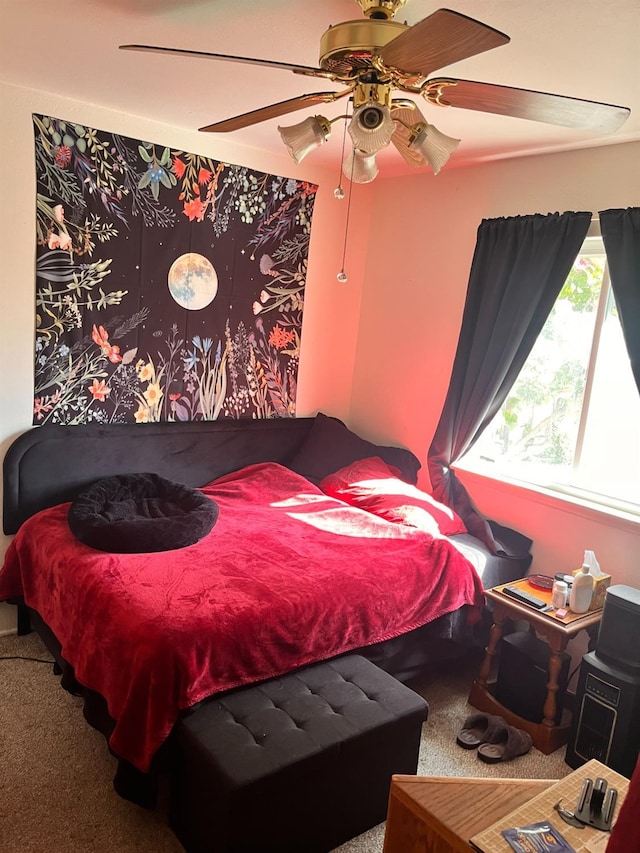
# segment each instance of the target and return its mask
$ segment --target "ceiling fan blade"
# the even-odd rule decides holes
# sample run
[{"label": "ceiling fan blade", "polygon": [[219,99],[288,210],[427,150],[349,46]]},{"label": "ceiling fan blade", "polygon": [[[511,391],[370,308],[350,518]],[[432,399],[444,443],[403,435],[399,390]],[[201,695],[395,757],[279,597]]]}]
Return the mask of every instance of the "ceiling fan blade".
[{"label": "ceiling fan blade", "polygon": [[428,165],[426,161],[418,150],[409,146],[410,137],[410,133],[408,129],[405,125],[410,125],[426,121],[424,117],[418,108],[413,109],[402,107],[395,110],[392,105],[392,110],[391,114],[393,119],[397,120],[396,129],[391,137],[391,141],[407,164],[413,167],[422,167]]},{"label": "ceiling fan blade", "polygon": [[330,103],[350,93],[353,87],[337,92],[322,92],[303,95],[248,112],[234,117],[199,128],[202,132],[226,132],[238,130],[263,121],[269,120],[294,111],[322,103]]},{"label": "ceiling fan blade", "polygon": [[405,74],[427,77],[435,70],[505,44],[511,41],[507,35],[474,19],[448,9],[440,9],[394,38],[380,50],[380,56],[386,66],[398,69]]},{"label": "ceiling fan blade", "polygon": [[610,133],[618,129],[630,115],[630,108],[555,94],[479,82],[447,78],[430,80],[422,87],[422,93],[429,101],[441,105],[492,113],[581,129]]},{"label": "ceiling fan blade", "polygon": [[335,79],[333,74],[322,69],[268,60],[253,58],[211,53],[201,51],[135,44],[119,45],[119,49],[124,50],[145,52],[176,55],[190,57],[211,59],[277,68],[308,76],[320,77]]}]

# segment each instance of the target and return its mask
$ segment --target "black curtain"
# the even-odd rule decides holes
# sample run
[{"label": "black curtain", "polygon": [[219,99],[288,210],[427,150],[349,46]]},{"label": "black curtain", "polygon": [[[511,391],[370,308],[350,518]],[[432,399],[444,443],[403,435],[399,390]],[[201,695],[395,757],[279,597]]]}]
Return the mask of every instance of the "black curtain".
[{"label": "black curtain", "polygon": [[450,466],[470,448],[500,408],[526,360],[556,300],[587,233],[591,219],[591,212],[566,212],[484,220],[479,226],[458,345],[449,388],[439,423],[428,453],[428,465],[434,496],[457,511],[463,518],[470,533],[483,540],[494,553],[509,551],[509,547],[498,541],[489,523],[476,512],[465,489]]},{"label": "black curtain", "polygon": [[624,209],[612,209],[599,212],[600,226],[607,257],[612,287],[636,385],[640,391],[640,207]]}]

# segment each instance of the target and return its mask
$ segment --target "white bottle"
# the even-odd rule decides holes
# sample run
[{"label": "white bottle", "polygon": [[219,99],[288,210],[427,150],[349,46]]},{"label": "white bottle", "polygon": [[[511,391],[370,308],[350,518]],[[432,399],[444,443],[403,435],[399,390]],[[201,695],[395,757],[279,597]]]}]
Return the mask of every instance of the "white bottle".
[{"label": "white bottle", "polygon": [[559,609],[567,607],[568,585],[566,582],[559,580],[555,580],[553,586],[551,603],[554,608]]},{"label": "white bottle", "polygon": [[589,565],[585,562],[580,569],[582,570],[575,575],[571,589],[569,601],[569,607],[571,611],[578,614],[587,612],[591,604],[593,592],[593,578],[589,572]]}]

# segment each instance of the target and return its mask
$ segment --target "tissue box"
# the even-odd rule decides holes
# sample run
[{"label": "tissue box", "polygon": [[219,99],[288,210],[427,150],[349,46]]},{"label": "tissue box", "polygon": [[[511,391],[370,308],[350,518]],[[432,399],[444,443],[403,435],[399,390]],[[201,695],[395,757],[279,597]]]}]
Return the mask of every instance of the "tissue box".
[{"label": "tissue box", "polygon": [[[603,609],[606,590],[611,584],[611,576],[603,573],[600,577],[593,577],[593,595],[589,611]],[[572,572],[573,577],[574,576],[581,572],[581,567]]]}]

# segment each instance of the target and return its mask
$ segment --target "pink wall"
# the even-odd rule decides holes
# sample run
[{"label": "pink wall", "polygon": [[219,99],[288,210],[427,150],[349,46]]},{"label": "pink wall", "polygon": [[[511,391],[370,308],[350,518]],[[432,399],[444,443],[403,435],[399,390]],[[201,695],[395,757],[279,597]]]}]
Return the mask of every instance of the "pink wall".
[{"label": "pink wall", "polygon": [[[496,162],[465,169],[444,170],[438,176],[420,175],[375,182],[371,236],[369,242],[351,400],[350,425],[372,438],[396,441],[412,449],[424,462],[447,389],[459,330],[478,224],[484,218],[569,210],[597,210],[640,204],[640,143],[629,143],[574,152]],[[586,508],[568,501],[461,473],[479,510],[500,522],[516,527],[534,539],[534,570],[549,573],[579,566],[585,549],[595,550],[604,570],[612,573],[614,581],[640,587],[640,521]],[[425,467],[422,472],[421,485],[429,486]]]},{"label": "pink wall", "polygon": [[336,277],[341,269],[347,220],[348,198],[338,201],[333,196],[335,181],[330,177],[321,184],[314,213],[305,299],[297,407],[298,415],[313,415],[319,410],[347,419],[349,413],[364,273],[366,263],[371,211],[372,184],[357,186],[352,194],[348,226],[345,265],[348,283],[339,283]]}]

